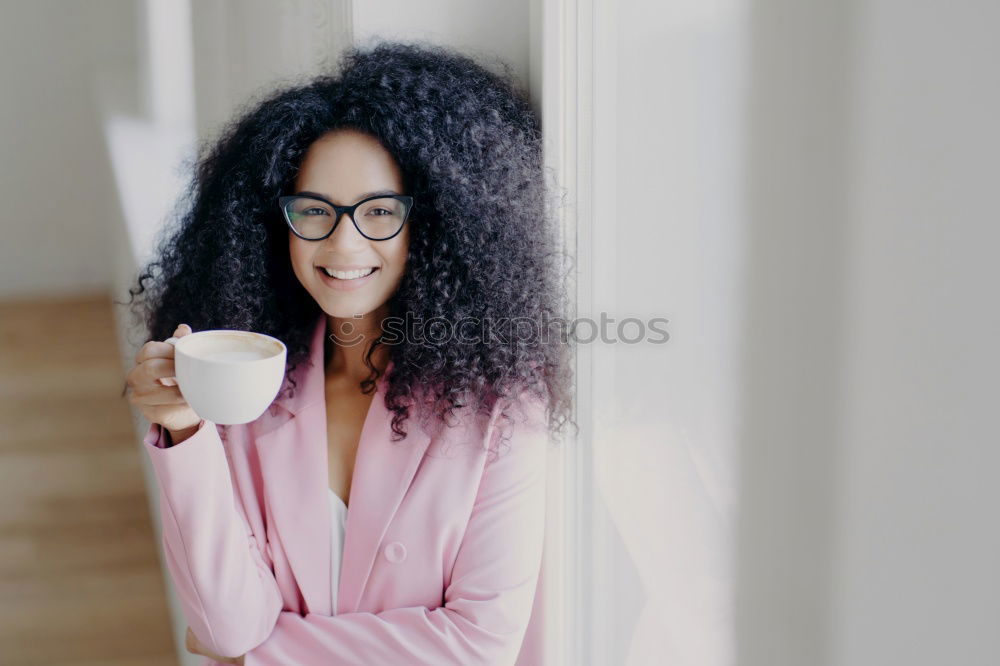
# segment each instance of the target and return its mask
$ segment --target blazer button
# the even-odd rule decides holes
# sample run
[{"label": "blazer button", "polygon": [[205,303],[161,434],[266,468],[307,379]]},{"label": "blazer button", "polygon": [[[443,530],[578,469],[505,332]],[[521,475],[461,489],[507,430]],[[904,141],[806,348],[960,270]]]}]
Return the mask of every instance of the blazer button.
[{"label": "blazer button", "polygon": [[398,541],[388,544],[384,549],[384,556],[391,562],[398,563],[404,560],[406,556],[406,550],[404,545]]}]

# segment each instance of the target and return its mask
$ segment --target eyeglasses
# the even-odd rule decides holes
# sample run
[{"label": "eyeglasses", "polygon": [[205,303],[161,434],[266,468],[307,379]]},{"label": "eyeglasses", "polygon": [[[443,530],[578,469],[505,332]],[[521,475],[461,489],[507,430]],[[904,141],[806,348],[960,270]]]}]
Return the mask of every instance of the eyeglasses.
[{"label": "eyeglasses", "polygon": [[338,206],[321,197],[310,195],[279,196],[278,204],[289,227],[296,236],[305,240],[317,241],[322,240],[332,234],[344,213],[348,214],[357,230],[365,237],[373,241],[388,240],[400,232],[413,206],[413,197],[406,195],[382,195],[366,198],[351,206]]}]

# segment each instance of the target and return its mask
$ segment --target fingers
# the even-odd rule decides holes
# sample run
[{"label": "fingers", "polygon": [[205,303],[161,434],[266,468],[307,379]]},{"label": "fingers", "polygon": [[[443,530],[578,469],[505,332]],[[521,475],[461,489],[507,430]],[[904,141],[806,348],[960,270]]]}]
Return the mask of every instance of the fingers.
[{"label": "fingers", "polygon": [[175,359],[164,357],[151,357],[133,367],[128,376],[130,385],[158,384],[157,380],[161,378],[176,377]]},{"label": "fingers", "polygon": [[137,366],[150,359],[159,358],[174,358],[174,346],[166,342],[153,340],[145,343],[140,349],[135,358]]},{"label": "fingers", "polygon": [[[130,370],[126,378],[127,389],[131,389],[130,401],[136,404],[153,405],[171,405],[185,402],[177,387],[174,361],[175,349],[173,344],[158,340],[150,340],[141,347],[135,358],[136,365]],[[182,323],[176,327],[171,337],[178,338],[191,334],[192,330],[188,324]]]},{"label": "fingers", "polygon": [[134,404],[148,406],[166,406],[186,404],[186,400],[181,393],[179,387],[175,386],[153,386],[155,387],[137,388],[132,391],[129,396],[129,401]]},{"label": "fingers", "polygon": [[144,362],[142,366],[149,383],[165,386],[176,386],[176,381],[172,378],[176,377],[175,362],[174,358],[153,358]]},{"label": "fingers", "polygon": [[[135,358],[136,364],[140,364],[149,359],[156,358],[174,358],[174,346],[168,342],[157,340],[150,340],[143,345],[138,352]],[[179,338],[192,333],[192,329],[188,324],[182,323],[176,327],[171,337]]]},{"label": "fingers", "polygon": [[151,389],[163,387],[176,387],[176,379],[175,360],[171,357],[152,357],[140,362],[130,370],[126,378],[126,384],[134,392],[149,393]]}]

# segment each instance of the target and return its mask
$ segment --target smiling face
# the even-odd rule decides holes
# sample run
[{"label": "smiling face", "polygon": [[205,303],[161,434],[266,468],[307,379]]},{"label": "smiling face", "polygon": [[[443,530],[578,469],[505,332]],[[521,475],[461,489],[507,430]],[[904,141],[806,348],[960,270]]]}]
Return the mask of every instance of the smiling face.
[{"label": "smiling face", "polygon": [[[331,235],[321,241],[309,241],[298,237],[289,229],[289,247],[291,263],[298,280],[327,314],[336,318],[350,318],[379,310],[397,289],[405,270],[409,238],[409,220],[398,234],[388,240],[374,241],[362,235],[345,213]],[[294,194],[309,192],[321,195],[337,206],[352,205],[376,192],[405,194],[402,172],[390,153],[372,136],[351,129],[340,129],[324,135],[309,147],[296,178]],[[343,271],[341,278],[328,276],[322,267]],[[370,267],[376,269],[370,274],[360,278]]]}]

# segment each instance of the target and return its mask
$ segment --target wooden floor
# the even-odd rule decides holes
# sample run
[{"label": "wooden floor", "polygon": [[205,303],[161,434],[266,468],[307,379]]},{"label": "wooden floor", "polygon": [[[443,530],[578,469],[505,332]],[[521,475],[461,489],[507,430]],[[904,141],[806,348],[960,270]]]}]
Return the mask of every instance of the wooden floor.
[{"label": "wooden floor", "polygon": [[21,666],[174,666],[178,663],[171,638],[170,622],[140,458],[127,399],[120,396],[124,379],[109,296],[86,299],[0,304],[0,664]]}]

